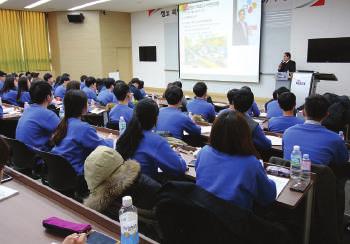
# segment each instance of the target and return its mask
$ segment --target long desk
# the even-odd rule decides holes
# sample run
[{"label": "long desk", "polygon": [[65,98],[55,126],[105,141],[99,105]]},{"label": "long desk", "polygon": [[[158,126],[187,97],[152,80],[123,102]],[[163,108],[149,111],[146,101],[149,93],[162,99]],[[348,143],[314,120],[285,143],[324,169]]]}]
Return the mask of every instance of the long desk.
[{"label": "long desk", "polygon": [[11,110],[11,112],[3,114],[2,120],[16,120],[20,118],[23,112],[23,108],[16,106],[8,104],[3,103],[2,105],[4,112],[7,110]]},{"label": "long desk", "polygon": [[[3,184],[20,192],[18,194],[0,202],[0,214],[1,218],[0,239],[0,243],[8,244],[15,243],[24,243],[47,244],[54,242],[62,243],[63,238],[46,232],[42,225],[42,220],[48,217],[55,216],[74,222],[81,223],[87,223],[91,224],[94,230],[101,232],[115,239],[120,239],[120,227],[119,223],[63,195],[20,173],[7,167],[5,171],[15,179]],[[157,243],[141,234],[140,234],[140,243]]]}]

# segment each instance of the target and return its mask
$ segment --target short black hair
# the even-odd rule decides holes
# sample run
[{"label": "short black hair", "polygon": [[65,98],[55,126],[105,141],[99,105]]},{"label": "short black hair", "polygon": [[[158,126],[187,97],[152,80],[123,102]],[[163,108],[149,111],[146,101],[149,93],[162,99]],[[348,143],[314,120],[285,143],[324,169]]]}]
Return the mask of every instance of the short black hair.
[{"label": "short black hair", "polygon": [[248,91],[248,90],[243,89],[239,89],[232,92],[232,102],[234,106],[235,110],[239,111],[239,112],[243,113],[247,112],[252,105],[254,101],[254,97],[253,93]]},{"label": "short black hair", "polygon": [[278,103],[282,110],[284,111],[288,111],[293,110],[296,105],[296,97],[293,93],[289,92],[285,92],[278,96]]},{"label": "short black hair", "polygon": [[60,78],[60,83],[62,84],[67,81],[70,81],[70,77],[66,75],[62,75]]},{"label": "short black hair", "polygon": [[0,70],[0,77],[4,77],[8,74]]},{"label": "short black hair", "polygon": [[175,105],[179,103],[182,99],[183,97],[183,93],[182,89],[174,85],[167,88],[164,95],[169,105]]},{"label": "short black hair", "polygon": [[320,121],[327,116],[328,109],[330,105],[326,98],[320,95],[316,94],[317,95],[312,95],[306,98],[305,101],[304,109],[306,113],[308,119],[319,121]]},{"label": "short black hair", "polygon": [[47,73],[46,73],[43,77],[44,80],[47,81],[54,76],[51,75],[53,74]]},{"label": "short black hair", "polygon": [[128,83],[131,85],[137,83],[140,87],[141,83],[141,80],[138,78],[132,78],[130,82]]},{"label": "short black hair", "polygon": [[233,105],[233,95],[235,91],[240,90],[235,88],[230,90],[227,92],[227,97],[229,104]]},{"label": "short black hair", "polygon": [[283,53],[289,58],[291,58],[291,54],[292,53],[288,52]]},{"label": "short black hair", "polygon": [[182,89],[182,82],[180,81],[176,81],[172,83],[171,84],[178,87]]},{"label": "short black hair", "polygon": [[139,89],[143,89],[144,87],[144,81],[142,80],[140,80],[140,84],[138,88]]},{"label": "short black hair", "polygon": [[82,75],[80,78],[81,83],[82,82],[86,82],[85,81],[88,77],[86,75]]},{"label": "short black hair", "polygon": [[81,82],[77,81],[72,80],[74,81],[69,81],[67,84],[66,88],[66,92],[68,92],[70,90],[80,90],[80,83]]},{"label": "short black hair", "polygon": [[89,77],[85,80],[85,84],[88,88],[89,87],[97,82],[95,78],[91,76]]},{"label": "short black hair", "polygon": [[193,93],[197,96],[195,97],[203,97],[207,92],[207,85],[203,82],[198,82],[194,85],[193,89]]},{"label": "short black hair", "polygon": [[62,76],[66,76],[70,77],[70,74],[66,73],[63,73]]},{"label": "short black hair", "polygon": [[116,97],[118,101],[124,101],[127,95],[130,91],[130,89],[128,85],[124,82],[117,82],[115,86],[113,92]]},{"label": "short black hair", "polygon": [[252,92],[251,88],[248,86],[244,86],[240,88],[243,89],[250,91],[251,92]]},{"label": "short black hair", "polygon": [[281,94],[286,92],[290,92],[291,91],[287,88],[285,87],[281,87],[277,89],[273,92],[273,99],[276,100],[277,100],[279,95],[281,95]]},{"label": "short black hair", "polygon": [[112,86],[115,85],[115,80],[112,78],[104,78],[103,81],[104,84],[107,89],[108,89]]},{"label": "short black hair", "polygon": [[38,104],[42,104],[49,95],[51,96],[52,94],[52,88],[50,84],[45,81],[35,81],[37,82],[33,82],[31,86],[29,91],[31,99],[32,102]]}]

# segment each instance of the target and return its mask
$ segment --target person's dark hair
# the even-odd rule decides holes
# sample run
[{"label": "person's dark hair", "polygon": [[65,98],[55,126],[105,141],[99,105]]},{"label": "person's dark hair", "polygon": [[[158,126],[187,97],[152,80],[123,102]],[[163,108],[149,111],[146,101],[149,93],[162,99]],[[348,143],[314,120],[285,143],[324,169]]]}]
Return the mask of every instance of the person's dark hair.
[{"label": "person's dark hair", "polygon": [[88,100],[86,95],[83,91],[79,90],[70,90],[65,94],[64,101],[64,105],[65,113],[64,117],[61,121],[53,135],[52,139],[53,145],[57,145],[63,140],[67,133],[68,127],[68,119],[71,118],[76,118],[82,116],[84,108],[85,109],[86,109]]},{"label": "person's dark hair", "polygon": [[99,91],[100,91],[105,84],[103,79],[99,78],[97,78],[96,81],[96,86]]},{"label": "person's dark hair", "polygon": [[70,90],[80,90],[80,82],[78,81],[76,81],[72,80],[74,81],[69,81],[67,84],[66,88],[66,92]]},{"label": "person's dark hair", "polygon": [[212,128],[209,141],[210,145],[217,150],[223,153],[234,155],[253,155],[258,156],[257,152],[253,144],[252,139],[251,132],[245,118],[244,118],[242,114],[234,111],[228,111],[220,114],[214,122]]},{"label": "person's dark hair", "polygon": [[138,78],[132,78],[130,82],[129,81],[129,85],[132,85],[136,83],[137,84],[140,86],[141,84],[141,80]]},{"label": "person's dark hair", "polygon": [[11,75],[7,75],[5,80],[4,83],[3,87],[1,91],[1,93],[5,93],[11,90],[16,90],[15,81],[14,83],[15,79],[16,78]]},{"label": "person's dark hair", "polygon": [[29,71],[28,70],[25,74],[25,76],[31,76],[32,73]]},{"label": "person's dark hair", "polygon": [[113,92],[118,101],[124,101],[127,95],[130,91],[130,89],[128,85],[124,82],[120,81],[121,82],[117,82],[114,88]]},{"label": "person's dark hair", "polygon": [[180,81],[176,81],[172,83],[171,84],[178,87],[182,89],[182,82]]},{"label": "person's dark hair", "polygon": [[195,97],[203,97],[207,92],[207,87],[205,83],[203,82],[198,82],[194,85],[193,89],[193,93],[197,96]]},{"label": "person's dark hair", "polygon": [[19,76],[19,78],[25,75],[24,73],[20,73]]},{"label": "person's dark hair", "polygon": [[66,73],[63,73],[62,76],[66,76],[70,78],[70,74]]},{"label": "person's dark hair", "polygon": [[115,81],[113,78],[105,78],[104,81],[104,83],[107,89],[111,88],[111,86],[115,85],[116,82]]},{"label": "person's dark hair", "polygon": [[282,110],[287,111],[293,110],[296,105],[296,97],[293,93],[289,92],[285,92],[278,96],[278,103]]},{"label": "person's dark hair", "polygon": [[93,77],[92,76],[88,77],[85,81],[85,85],[88,87],[89,87],[94,84],[96,83],[96,79]]},{"label": "person's dark hair", "polygon": [[290,92],[291,91],[287,88],[285,87],[281,87],[277,89],[273,92],[273,100],[277,100],[279,95],[286,92]]},{"label": "person's dark hair", "polygon": [[80,78],[80,82],[85,82],[85,81],[88,77],[86,75],[82,75]]},{"label": "person's dark hair", "polygon": [[14,72],[10,74],[16,78],[18,78],[19,77],[17,73]]},{"label": "person's dark hair", "polygon": [[308,119],[319,121],[320,121],[327,116],[328,110],[328,109],[330,105],[326,98],[322,96],[317,94],[318,95],[312,95],[306,98],[305,101],[304,109],[306,113]]},{"label": "person's dark hair", "polygon": [[284,53],[290,60],[291,56],[291,53],[290,52],[286,52]]},{"label": "person's dark hair", "polygon": [[239,112],[243,113],[247,112],[252,105],[254,101],[254,97],[253,93],[243,89],[239,89],[232,92],[232,103],[234,106],[235,110],[239,111]]},{"label": "person's dark hair", "polygon": [[19,101],[21,97],[22,92],[28,92],[29,90],[28,84],[28,80],[27,77],[24,76],[22,77],[18,80],[18,87],[16,100]]},{"label": "person's dark hair", "polygon": [[239,90],[239,89],[234,88],[234,89],[229,90],[227,93],[227,97],[229,104],[233,105],[233,96],[235,92]]},{"label": "person's dark hair", "polygon": [[7,75],[8,74],[0,70],[0,77],[3,77]]},{"label": "person's dark hair", "polygon": [[134,110],[133,116],[127,127],[125,131],[122,135],[117,142],[116,149],[121,155],[125,160],[130,158],[133,156],[139,145],[139,144],[143,137],[143,130],[151,130],[156,124],[159,112],[159,108],[154,100],[147,98],[143,98],[145,99],[140,100],[136,106]]},{"label": "person's dark hair", "polygon": [[143,89],[144,87],[144,81],[142,80],[140,80],[140,84],[138,88],[139,89]]},{"label": "person's dark hair", "polygon": [[54,76],[51,75],[53,74],[47,73],[46,73],[43,77],[44,80],[47,81]]},{"label": "person's dark hair", "polygon": [[165,92],[164,96],[166,99],[169,105],[175,105],[182,101],[183,96],[183,92],[182,89],[177,86],[173,85],[173,86],[168,87]]},{"label": "person's dark hair", "polygon": [[35,72],[33,72],[32,71],[31,76],[33,79],[38,78],[39,78],[39,73]]},{"label": "person's dark hair", "polygon": [[6,164],[7,164],[10,159],[10,148],[8,144],[6,142],[1,136],[0,139],[0,172]]},{"label": "person's dark hair", "polygon": [[67,81],[70,81],[70,77],[66,75],[62,75],[60,78],[60,85]]},{"label": "person's dark hair", "polygon": [[33,83],[32,84],[29,91],[30,93],[31,101],[34,103],[38,104],[42,104],[45,100],[47,97],[52,95],[52,88],[49,83],[48,83],[45,81],[37,81]]},{"label": "person's dark hair", "polygon": [[251,88],[248,86],[245,86],[241,87],[241,89],[246,90],[250,92],[252,92]]}]

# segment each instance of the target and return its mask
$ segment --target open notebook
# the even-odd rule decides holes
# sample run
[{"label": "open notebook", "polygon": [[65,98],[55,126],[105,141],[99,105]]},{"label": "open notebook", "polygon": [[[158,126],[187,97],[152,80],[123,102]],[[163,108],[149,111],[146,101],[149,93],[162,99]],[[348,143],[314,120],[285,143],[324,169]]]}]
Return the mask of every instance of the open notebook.
[{"label": "open notebook", "polygon": [[279,176],[269,175],[268,173],[268,177],[269,179],[274,181],[276,185],[276,200],[284,188],[288,183],[289,182],[289,178],[277,177]]},{"label": "open notebook", "polygon": [[4,200],[17,194],[18,194],[18,191],[4,186],[2,185],[0,185],[0,201]]}]

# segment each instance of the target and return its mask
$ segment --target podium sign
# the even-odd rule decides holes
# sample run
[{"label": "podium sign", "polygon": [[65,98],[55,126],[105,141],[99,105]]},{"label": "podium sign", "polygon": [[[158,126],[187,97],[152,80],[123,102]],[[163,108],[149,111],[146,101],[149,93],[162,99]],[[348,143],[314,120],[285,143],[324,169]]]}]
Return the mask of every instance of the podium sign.
[{"label": "podium sign", "polygon": [[276,81],[288,81],[289,77],[289,73],[287,72],[278,72],[276,75]]},{"label": "podium sign", "polygon": [[293,78],[291,84],[291,92],[295,94],[296,98],[296,107],[298,107],[304,104],[305,100],[305,98],[309,96],[311,91],[312,85],[313,73],[305,73],[297,72],[293,74]]}]

